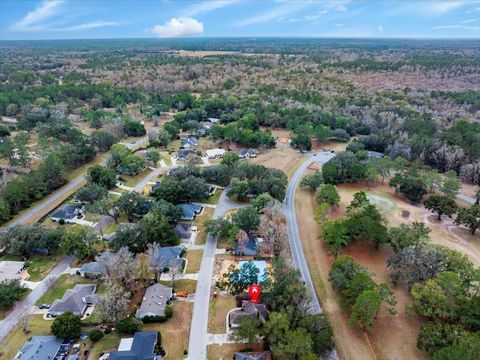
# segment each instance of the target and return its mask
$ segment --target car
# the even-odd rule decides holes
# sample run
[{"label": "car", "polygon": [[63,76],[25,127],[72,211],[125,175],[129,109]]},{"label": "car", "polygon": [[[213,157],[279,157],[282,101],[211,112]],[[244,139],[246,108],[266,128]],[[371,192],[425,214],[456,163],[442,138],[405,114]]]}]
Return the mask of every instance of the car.
[{"label": "car", "polygon": [[335,151],[333,150],[329,151],[332,153],[335,153]]},{"label": "car", "polygon": [[44,303],[45,304],[41,304],[39,307],[39,309],[50,309],[51,305],[52,304],[48,304]]},{"label": "car", "polygon": [[188,297],[189,293],[185,291],[179,291],[181,292],[177,292],[176,295],[178,297]]},{"label": "car", "polygon": [[233,252],[234,248],[232,246],[228,246],[224,249],[228,252]]},{"label": "car", "polygon": [[59,315],[56,313],[47,313],[46,316],[48,318],[55,318]]},{"label": "car", "polygon": [[313,156],[317,156],[317,153],[314,153]]},{"label": "car", "polygon": [[303,154],[304,154],[308,152],[307,150],[303,149],[299,152]]}]

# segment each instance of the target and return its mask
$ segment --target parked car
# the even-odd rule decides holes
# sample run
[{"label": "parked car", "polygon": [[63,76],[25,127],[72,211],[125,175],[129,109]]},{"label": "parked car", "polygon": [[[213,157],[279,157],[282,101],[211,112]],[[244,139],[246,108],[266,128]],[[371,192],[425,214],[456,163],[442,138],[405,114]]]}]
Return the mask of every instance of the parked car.
[{"label": "parked car", "polygon": [[39,307],[39,309],[50,309],[51,305],[52,304],[48,304],[44,303],[45,304],[41,304]]}]

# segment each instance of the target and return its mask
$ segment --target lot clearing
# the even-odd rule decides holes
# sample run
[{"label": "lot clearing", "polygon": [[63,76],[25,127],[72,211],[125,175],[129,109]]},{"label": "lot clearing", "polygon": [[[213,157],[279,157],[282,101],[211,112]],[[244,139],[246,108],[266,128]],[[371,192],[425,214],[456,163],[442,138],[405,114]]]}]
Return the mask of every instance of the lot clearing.
[{"label": "lot clearing", "polygon": [[264,153],[260,154],[255,158],[251,160],[253,163],[262,165],[269,168],[276,168],[281,170],[286,173],[289,178],[293,175],[294,172],[301,163],[306,160],[306,156],[302,154],[297,150],[287,147],[280,148],[276,148],[269,150]]}]

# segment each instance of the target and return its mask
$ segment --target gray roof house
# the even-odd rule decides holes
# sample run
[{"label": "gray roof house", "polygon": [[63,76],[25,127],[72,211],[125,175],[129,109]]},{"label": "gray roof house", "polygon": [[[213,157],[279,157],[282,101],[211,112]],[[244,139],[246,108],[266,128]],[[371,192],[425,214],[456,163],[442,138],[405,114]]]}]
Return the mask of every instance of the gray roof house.
[{"label": "gray roof house", "polygon": [[26,342],[13,359],[18,360],[62,360],[65,358],[70,346],[69,342],[59,339],[54,336],[33,336],[30,340]]},{"label": "gray roof house", "polygon": [[157,283],[147,288],[140,307],[136,312],[136,317],[142,319],[147,316],[164,316],[167,303],[173,296],[173,289],[164,285]]},{"label": "gray roof house", "polygon": [[51,219],[54,221],[59,221],[62,219],[66,222],[72,222],[73,219],[83,216],[84,208],[82,205],[76,204],[68,204],[56,211],[51,215]]},{"label": "gray roof house", "polygon": [[76,315],[83,316],[88,306],[95,305],[98,301],[98,296],[96,293],[97,284],[77,284],[74,288],[66,291],[62,299],[58,299],[54,301],[51,307],[48,312],[48,314],[57,315],[61,314],[65,312],[71,312]]},{"label": "gray roof house", "polygon": [[192,233],[191,228],[192,228],[191,224],[185,223],[177,223],[174,229],[175,232],[177,236],[181,239],[190,239]]},{"label": "gray roof house", "polygon": [[106,266],[98,262],[89,262],[91,263],[86,263],[82,265],[82,266],[78,272],[79,275],[86,277],[99,277],[106,274],[107,271]]},{"label": "gray roof house", "polygon": [[178,150],[177,151],[177,159],[180,160],[184,160],[187,156],[191,154],[195,154],[197,153],[196,150],[190,149],[180,149]]},{"label": "gray roof house", "polygon": [[184,250],[182,247],[176,246],[174,247],[161,247],[156,251],[155,256],[157,262],[160,268],[167,268],[173,265],[174,266],[176,265],[181,267],[182,269],[185,265],[185,259],[181,258],[182,253],[183,254]]},{"label": "gray roof house", "polygon": [[123,347],[117,351],[111,352],[109,356],[109,360],[161,360],[161,356],[155,354],[155,347],[157,343],[158,337],[157,332],[136,332],[131,342],[129,342],[129,348],[127,349]]},{"label": "gray roof house", "polygon": [[264,324],[268,316],[269,312],[265,304],[259,303],[253,303],[249,301],[243,300],[241,309],[236,309],[230,312],[228,318],[230,328],[234,329],[239,327],[239,323],[240,319],[244,317],[248,317],[257,318],[261,324]]},{"label": "gray roof house", "polygon": [[181,140],[181,147],[188,149],[195,147],[197,144],[197,138],[193,136],[189,136],[189,137],[182,139]]},{"label": "gray roof house", "polygon": [[12,280],[21,279],[21,274],[24,268],[25,264],[25,262],[21,261],[0,261],[0,281],[7,281]]},{"label": "gray roof house", "polygon": [[257,154],[255,150],[251,149],[243,149],[239,151],[239,157],[242,158],[253,158],[257,156]]},{"label": "gray roof house", "polygon": [[256,238],[251,236],[249,236],[248,240],[244,242],[240,245],[237,241],[234,246],[234,254],[238,256],[256,256],[257,254],[257,249]]},{"label": "gray roof house", "polygon": [[272,359],[270,351],[262,351],[260,352],[236,352],[233,359],[236,360],[270,360]]}]

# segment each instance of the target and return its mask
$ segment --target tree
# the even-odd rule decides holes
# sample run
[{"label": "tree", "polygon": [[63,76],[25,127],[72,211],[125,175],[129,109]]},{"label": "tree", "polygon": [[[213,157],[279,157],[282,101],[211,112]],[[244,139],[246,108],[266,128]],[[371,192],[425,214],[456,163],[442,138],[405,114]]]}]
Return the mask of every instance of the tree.
[{"label": "tree", "polygon": [[245,316],[240,319],[238,323],[238,328],[234,329],[233,333],[233,337],[236,342],[244,341],[244,340],[248,343],[255,343],[260,332],[260,324],[259,319],[255,317]]},{"label": "tree", "polygon": [[145,169],[146,165],[146,164],[145,160],[141,157],[137,155],[132,155],[127,156],[122,159],[118,169],[119,172],[130,176],[134,176],[138,174]]},{"label": "tree", "polygon": [[247,289],[250,285],[258,283],[259,269],[253,264],[254,263],[250,261],[246,263],[240,268],[231,265],[226,273],[222,274],[222,278],[218,280],[216,285],[219,289],[224,290],[229,292],[233,295],[237,295],[241,293]]},{"label": "tree", "polygon": [[40,166],[38,171],[46,186],[48,193],[62,186],[67,182],[66,173],[66,169],[61,158],[58,153],[54,152],[48,156]]},{"label": "tree", "polygon": [[232,169],[237,163],[240,159],[238,153],[231,151],[229,151],[225,153],[221,162],[222,165],[225,165]]},{"label": "tree", "polygon": [[445,173],[446,177],[442,185],[439,190],[445,194],[443,195],[454,198],[458,193],[461,187],[461,183],[457,176],[456,172],[452,170]]},{"label": "tree", "polygon": [[323,184],[323,176],[321,172],[315,172],[317,173],[306,175],[304,176],[301,181],[299,185],[302,189],[308,187],[310,191],[311,191],[315,192],[319,186]]},{"label": "tree", "polygon": [[331,184],[324,184],[319,187],[316,193],[317,204],[318,203],[326,203],[330,205],[330,206],[334,206],[337,207],[340,201],[340,197],[337,190],[335,186]]},{"label": "tree", "polygon": [[134,137],[144,136],[146,134],[146,130],[144,126],[144,125],[139,122],[129,118],[123,120],[123,128],[126,135]]},{"label": "tree", "polygon": [[422,180],[429,192],[434,192],[435,190],[440,188],[442,183],[442,178],[440,174],[439,174],[437,170],[431,170],[422,174]]},{"label": "tree", "polygon": [[90,181],[107,189],[111,189],[115,187],[117,182],[116,179],[116,174],[114,170],[100,165],[95,165],[90,167],[88,171],[88,176]]},{"label": "tree", "polygon": [[124,212],[129,222],[133,222],[135,215],[135,210],[146,200],[140,195],[134,191],[129,192],[125,192],[115,201],[114,206],[118,208],[119,212]]},{"label": "tree", "polygon": [[250,232],[254,230],[259,226],[260,222],[260,217],[256,210],[253,206],[248,206],[240,209],[232,216],[232,220],[233,224],[237,226],[241,229],[247,232]]},{"label": "tree", "polygon": [[429,242],[429,234],[431,230],[422,222],[414,222],[410,225],[402,224],[398,227],[393,227],[389,229],[388,240],[394,251],[396,253],[406,248],[411,246],[415,247],[419,246],[424,245]]},{"label": "tree", "polygon": [[244,180],[245,181],[234,179],[233,178],[230,188],[226,194],[230,197],[235,197],[240,201],[246,201],[249,194],[250,187],[248,181]]},{"label": "tree", "polygon": [[266,254],[272,254],[279,257],[287,247],[288,241],[286,224],[285,223],[285,219],[279,202],[272,202],[272,206],[265,213],[261,218],[259,226],[258,235],[263,238],[263,241],[261,251]]},{"label": "tree", "polygon": [[281,341],[271,347],[272,353],[275,357],[281,359],[304,360],[312,360],[317,358],[313,352],[313,343],[311,335],[303,328],[299,328],[292,330],[288,330]]},{"label": "tree", "polygon": [[392,161],[391,160],[388,156],[383,156],[382,158],[376,159],[372,161],[371,162],[371,163],[376,169],[378,173],[382,178],[382,184],[384,184],[385,177],[389,176],[391,172],[393,165]]},{"label": "tree", "polygon": [[344,221],[338,220],[331,220],[324,223],[321,235],[324,241],[325,246],[330,255],[332,255],[336,259],[338,255],[342,252],[342,247],[348,244],[348,240],[347,229]]},{"label": "tree", "polygon": [[213,236],[221,238],[219,239],[224,239],[228,237],[230,234],[231,228],[235,226],[230,220],[223,218],[219,218],[217,219],[211,219],[207,220],[204,222],[204,226],[208,234],[210,234]]},{"label": "tree", "polygon": [[168,267],[168,275],[169,275],[172,282],[172,289],[175,289],[175,279],[179,277],[183,272],[183,266],[177,259],[173,259],[169,262]]},{"label": "tree", "polygon": [[32,317],[30,313],[24,312],[25,313],[21,313],[18,317],[18,323],[24,334],[29,334],[30,332],[30,321]]},{"label": "tree", "polygon": [[94,329],[90,331],[88,336],[89,340],[90,340],[95,343],[96,342],[100,340],[100,339],[104,337],[104,333],[99,329],[95,329],[97,328]]},{"label": "tree", "polygon": [[360,294],[357,299],[353,307],[351,315],[348,321],[350,325],[351,324],[356,324],[364,330],[368,329],[372,326],[377,314],[378,314],[382,300],[378,292],[374,290],[367,290]]},{"label": "tree", "polygon": [[92,204],[96,202],[104,199],[108,194],[108,190],[102,186],[95,183],[91,183],[80,189],[76,193],[76,199],[84,203],[88,203]]},{"label": "tree", "polygon": [[334,348],[333,333],[332,329],[325,315],[321,314],[316,314],[314,315],[307,315],[300,321],[299,326],[304,328],[308,331],[312,338],[313,342],[313,350],[317,356],[321,356],[330,351]]},{"label": "tree", "polygon": [[106,278],[111,283],[120,285],[124,289],[130,291],[132,288],[134,281],[136,266],[136,262],[133,254],[125,247],[124,247],[115,252],[105,252],[95,258],[97,262],[105,266],[106,270]]},{"label": "tree", "polygon": [[104,321],[110,324],[114,324],[120,319],[124,318],[128,314],[128,310],[130,301],[130,294],[124,290],[121,286],[114,283],[107,283],[107,287],[104,293],[100,295],[98,302],[96,306],[96,311],[99,317]]},{"label": "tree", "polygon": [[152,163],[154,168],[161,159],[161,156],[159,151],[154,148],[149,148],[151,149],[148,149],[145,155],[146,159]]},{"label": "tree", "polygon": [[204,179],[193,176],[189,176],[180,181],[180,189],[182,189],[182,198],[186,201],[200,201],[206,199],[208,196],[209,186]]},{"label": "tree", "polygon": [[116,322],[115,328],[117,332],[124,334],[133,334],[140,330],[143,324],[142,321],[134,317],[129,317],[124,319],[123,319]]},{"label": "tree", "polygon": [[435,352],[433,356],[433,360],[473,360],[477,359],[480,355],[480,351],[476,351],[470,347],[463,345],[464,346],[458,345],[453,345],[444,347]]},{"label": "tree", "polygon": [[463,225],[467,226],[470,230],[472,235],[476,234],[475,233],[476,229],[480,227],[480,205],[473,205],[467,209],[459,209],[457,216],[455,220],[455,224],[459,225]]},{"label": "tree", "polygon": [[22,297],[28,290],[25,286],[22,285],[18,279],[13,280],[7,280],[0,282],[0,309],[6,310],[10,308],[15,302],[19,301]]},{"label": "tree", "polygon": [[331,209],[330,205],[326,203],[320,203],[315,207],[313,216],[316,222],[321,226],[323,226],[326,220],[326,217],[328,213]]},{"label": "tree", "polygon": [[86,256],[93,257],[96,255],[96,251],[93,245],[98,241],[98,237],[92,228],[86,227],[79,225],[75,225],[64,232],[61,239],[62,247],[66,253],[70,255],[74,255],[82,259],[86,257]]},{"label": "tree", "polygon": [[373,165],[369,165],[366,169],[365,174],[367,181],[367,185],[368,189],[370,189],[371,184],[376,182],[375,181],[378,179],[379,175],[379,174],[376,167]]},{"label": "tree", "polygon": [[105,152],[109,150],[111,146],[117,142],[118,140],[115,136],[107,132],[103,131],[94,131],[90,136],[90,142],[97,150],[101,152]]},{"label": "tree", "polygon": [[152,244],[148,244],[148,248],[146,252],[148,259],[148,264],[149,270],[154,273],[155,278],[155,280],[157,283],[160,279],[161,273],[165,270],[161,261],[159,261],[159,255],[161,246],[157,243],[150,243]]},{"label": "tree", "polygon": [[466,332],[461,325],[451,324],[443,322],[428,322],[421,325],[419,334],[417,338],[417,347],[426,351],[431,354],[440,349],[449,346],[457,344],[459,340]]},{"label": "tree", "polygon": [[455,202],[451,197],[438,195],[430,195],[424,202],[424,207],[438,214],[438,221],[441,221],[442,215],[447,215],[450,219],[457,211],[458,207]]},{"label": "tree", "polygon": [[81,321],[79,316],[77,316],[70,312],[66,312],[55,318],[51,326],[51,331],[57,338],[75,340],[80,336],[81,330]]},{"label": "tree", "polygon": [[352,212],[356,210],[364,208],[368,205],[370,205],[370,202],[368,198],[366,193],[364,191],[360,191],[355,193],[351,202],[347,207],[347,212]]}]

